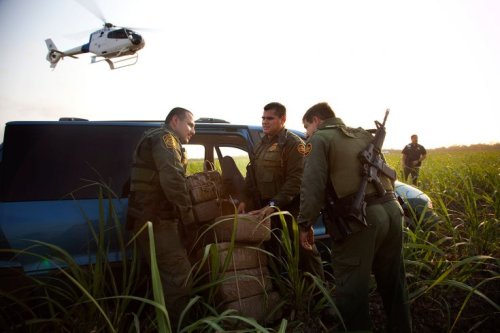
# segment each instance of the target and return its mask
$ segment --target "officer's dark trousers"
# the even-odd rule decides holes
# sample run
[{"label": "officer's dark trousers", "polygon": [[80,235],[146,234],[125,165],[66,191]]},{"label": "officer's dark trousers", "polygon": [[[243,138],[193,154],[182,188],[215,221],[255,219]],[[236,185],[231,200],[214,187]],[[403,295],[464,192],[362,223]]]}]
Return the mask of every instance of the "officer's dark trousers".
[{"label": "officer's dark trousers", "polygon": [[[177,220],[158,220],[153,224],[156,258],[162,283],[165,301],[173,333],[177,331],[177,327],[180,315],[187,305],[189,301],[189,297],[192,285],[189,273],[191,269],[191,265],[184,245],[182,242]],[[150,265],[151,261],[149,246],[149,239],[147,229],[138,236],[138,242],[141,250],[146,255],[146,259]],[[137,223],[134,227],[134,232],[136,232],[142,227],[143,223]]]},{"label": "officer's dark trousers", "polygon": [[369,315],[368,296],[371,275],[372,271],[376,280],[378,290],[382,298],[388,320],[387,325],[387,332],[395,332],[400,333],[411,332],[411,323],[402,251],[402,210],[396,201],[390,201],[383,204],[377,204],[367,207],[367,217],[368,227],[360,227],[359,231],[349,237],[341,243],[337,242],[332,246],[333,268],[336,283],[335,300],[348,331],[371,330],[371,321]]},{"label": "officer's dark trousers", "polygon": [[410,180],[412,184],[416,185],[418,180],[419,175],[420,167],[409,167],[405,166],[403,172],[404,180],[405,182],[408,178],[408,176],[410,176]]}]

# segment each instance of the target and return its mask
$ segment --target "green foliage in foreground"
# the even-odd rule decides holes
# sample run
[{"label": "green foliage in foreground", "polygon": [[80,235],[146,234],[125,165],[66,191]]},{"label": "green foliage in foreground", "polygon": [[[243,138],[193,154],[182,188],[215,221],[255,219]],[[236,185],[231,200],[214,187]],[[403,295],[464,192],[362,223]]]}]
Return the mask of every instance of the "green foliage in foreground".
[{"label": "green foliage in foreground", "polygon": [[[431,197],[435,211],[441,220],[436,224],[430,224],[420,220],[415,227],[406,231],[405,254],[410,292],[413,303],[427,304],[426,312],[442,313],[441,317],[445,323],[441,329],[446,332],[460,332],[467,327],[464,321],[467,316],[469,328],[474,327],[478,332],[485,325],[484,331],[498,323],[500,316],[499,296],[500,288],[500,244],[498,240],[500,235],[500,149],[480,151],[468,150],[430,150],[421,170],[418,187]],[[401,173],[400,154],[388,154],[387,161]],[[426,321],[414,314],[414,321]]]},{"label": "green foliage in foreground", "polygon": [[[157,269],[153,255],[151,269],[141,265],[134,240],[126,238],[111,202],[101,191],[101,217],[97,229],[89,223],[98,250],[95,264],[88,267],[78,266],[67,252],[52,245],[33,240],[32,247],[16,253],[37,256],[36,247],[48,248],[51,254],[43,258],[61,266],[56,275],[31,277],[32,286],[25,286],[17,290],[0,290],[0,327],[6,332],[176,332],[218,332],[236,328],[242,332],[309,332],[328,331],[326,326],[316,324],[324,307],[335,305],[331,294],[335,287],[333,277],[325,283],[316,277],[299,273],[297,243],[292,240],[296,236],[296,228],[292,225],[291,239],[286,231],[280,239],[284,250],[280,272],[275,272],[275,280],[283,300],[278,306],[282,312],[282,319],[265,325],[239,315],[232,310],[220,311],[211,295],[223,280],[215,275],[209,282],[193,267],[197,290],[185,312],[186,317],[196,318],[185,322],[180,329],[171,327],[164,303]],[[419,217],[412,227],[406,229],[404,250],[414,326],[416,332],[487,332],[498,326],[500,314],[499,226],[500,152],[430,152],[421,173],[419,188],[431,196],[440,221],[436,224]],[[106,260],[110,245],[106,241],[111,235],[122,252],[122,260],[118,269]],[[388,154],[388,162],[400,171],[400,155]],[[201,260],[215,259],[212,248],[206,248],[206,254]],[[146,224],[142,232],[153,233],[150,225]],[[109,205],[109,214],[105,214],[105,205]],[[343,325],[339,316],[337,327]],[[329,263],[324,262],[327,273]],[[1,253],[13,250],[0,249]],[[375,331],[382,331],[380,324]],[[226,263],[217,263],[221,268]]]},{"label": "green foliage in foreground", "polygon": [[[148,221],[138,233],[146,232],[152,241],[150,245],[151,265],[147,268],[142,265],[135,243],[136,235],[126,242],[124,230],[114,211],[111,200],[105,200],[100,190],[100,221],[97,229],[88,221],[97,249],[96,263],[86,267],[79,266],[64,249],[34,240],[30,241],[33,245],[23,251],[2,249],[1,252],[14,252],[18,255],[28,255],[40,257],[32,248],[44,247],[51,253],[41,258],[59,267],[53,274],[31,277],[31,283],[16,290],[1,291],[0,313],[0,326],[4,332],[163,332],[220,332],[234,329],[240,332],[285,332],[287,327],[300,327],[305,324],[292,316],[291,322],[285,318],[274,320],[272,327],[266,328],[253,319],[241,316],[234,310],[221,310],[213,296],[219,285],[227,280],[224,276],[234,244],[234,232],[229,251],[224,262],[218,262],[217,248],[208,244],[204,248],[202,257],[193,266],[192,273],[196,283],[192,298],[188,306],[184,309],[179,327],[171,327],[155,255],[153,225]],[[285,306],[292,307],[302,299],[312,303],[312,296],[324,294],[324,299],[331,299],[329,289],[314,276],[298,275],[298,249],[288,237],[283,237],[287,260],[283,261],[292,277],[277,277],[275,281],[282,289],[289,290],[298,285],[292,300],[285,297],[270,313],[281,312]],[[123,258],[117,268],[107,261],[110,239],[117,241]],[[305,308],[314,306],[317,313],[326,305],[324,301],[317,304],[305,304]],[[203,268],[208,260],[213,268],[209,275]],[[105,217],[104,205],[108,201],[110,215]],[[309,309],[310,318],[317,318],[317,314]],[[294,232],[296,239],[298,230],[295,225]]]}]

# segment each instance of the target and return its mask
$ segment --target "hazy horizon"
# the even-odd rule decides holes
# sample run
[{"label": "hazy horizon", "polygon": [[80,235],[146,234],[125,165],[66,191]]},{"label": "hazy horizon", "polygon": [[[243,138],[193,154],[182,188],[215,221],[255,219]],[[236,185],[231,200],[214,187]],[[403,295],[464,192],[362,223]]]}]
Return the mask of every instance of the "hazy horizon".
[{"label": "hazy horizon", "polygon": [[[162,120],[172,107],[182,106],[192,110],[196,118],[205,117],[222,118],[232,123],[259,124],[263,106],[272,101],[282,102],[287,108],[287,127],[302,130],[301,117],[315,103],[327,101],[348,126],[373,128],[375,119],[381,121],[387,108],[391,110],[387,123],[386,149],[401,149],[410,142],[411,134],[418,134],[420,143],[428,149],[458,145],[491,144],[500,142],[497,120],[500,108],[500,2],[493,0],[426,0],[415,2],[385,0],[379,1],[328,1],[300,2],[280,0],[232,1],[228,0],[167,2],[158,0],[54,0],[47,2],[32,0],[0,0],[0,27],[4,49],[0,56],[0,136],[6,122],[17,120],[56,120],[62,117],[78,117],[92,120],[155,119]],[[50,37],[62,51],[87,43],[90,35],[104,23],[78,2],[99,8],[106,20],[119,26],[138,27],[146,42],[136,65],[112,71],[105,62],[90,64],[91,54],[83,54],[74,59],[65,57],[52,72],[46,59],[47,50],[44,40]]]}]

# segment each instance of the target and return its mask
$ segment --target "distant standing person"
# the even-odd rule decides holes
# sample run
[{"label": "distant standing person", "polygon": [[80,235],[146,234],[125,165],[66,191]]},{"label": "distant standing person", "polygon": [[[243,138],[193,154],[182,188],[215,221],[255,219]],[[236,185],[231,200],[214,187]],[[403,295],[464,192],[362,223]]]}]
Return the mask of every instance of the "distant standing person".
[{"label": "distant standing person", "polygon": [[[192,280],[190,275],[191,265],[188,255],[188,251],[192,245],[195,221],[193,216],[191,200],[187,189],[186,178],[187,159],[182,144],[187,144],[195,132],[195,124],[192,113],[184,108],[175,107],[167,116],[163,126],[146,131],[138,143],[133,158],[128,212],[127,217],[127,226],[136,233],[150,220],[153,226],[156,256],[167,309],[173,331],[177,331],[177,327],[181,313],[188,304],[192,285]],[[150,264],[149,243],[148,231],[144,230],[138,236],[139,249],[146,255],[146,259]]]},{"label": "distant standing person", "polygon": [[415,133],[411,137],[411,143],[405,146],[402,152],[402,161],[404,181],[406,181],[409,175],[411,179],[412,184],[417,184],[417,182],[422,161],[426,158],[427,151],[422,145],[418,144],[418,137]]}]

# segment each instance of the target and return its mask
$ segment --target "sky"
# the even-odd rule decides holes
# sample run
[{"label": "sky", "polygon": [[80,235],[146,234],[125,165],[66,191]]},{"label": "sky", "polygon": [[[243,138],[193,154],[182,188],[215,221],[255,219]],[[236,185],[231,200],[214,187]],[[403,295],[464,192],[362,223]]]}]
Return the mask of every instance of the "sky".
[{"label": "sky", "polygon": [[[222,118],[232,123],[259,124],[264,105],[275,100],[287,107],[287,127],[303,130],[301,119],[306,109],[319,102],[328,102],[337,114],[348,126],[374,128],[374,120],[382,121],[386,109],[390,108],[384,149],[401,149],[409,142],[411,134],[418,134],[420,143],[428,148],[462,145],[499,143],[500,81],[500,0],[347,1],[331,0],[255,0],[249,1],[227,0],[0,0],[0,31],[2,50],[0,54],[0,134],[3,139],[5,122],[20,120],[56,120],[62,117],[78,117],[93,120],[163,120],[170,109],[180,106],[190,109],[196,117]],[[103,23],[94,13],[97,7],[109,23],[136,29],[144,37],[146,44],[134,66],[111,70],[105,62],[91,64],[91,54],[79,55],[79,59],[65,58],[52,71],[47,61],[45,39],[51,38],[60,50],[67,50],[86,43],[91,32],[100,29]]]}]

